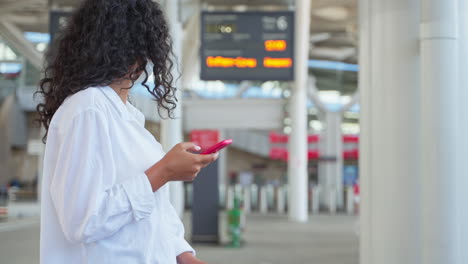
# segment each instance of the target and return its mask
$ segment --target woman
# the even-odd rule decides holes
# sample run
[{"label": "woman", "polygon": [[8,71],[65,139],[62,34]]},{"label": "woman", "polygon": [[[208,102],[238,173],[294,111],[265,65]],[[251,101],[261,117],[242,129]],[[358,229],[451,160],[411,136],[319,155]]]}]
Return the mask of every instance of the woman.
[{"label": "woman", "polygon": [[[205,155],[192,154],[200,149],[192,143],[181,143],[165,154],[160,145],[144,127],[144,116],[127,101],[128,91],[141,75],[144,85],[157,101],[160,110],[167,111],[170,117],[176,102],[171,73],[172,63],[170,59],[171,45],[167,24],[159,5],[151,0],[86,0],[73,15],[59,38],[58,45],[46,70],[46,77],[41,81],[39,93],[46,99],[38,108],[40,120],[47,130],[44,140],[47,139],[42,187],[41,242],[41,263],[47,264],[104,263],[198,264],[203,263],[194,256],[194,251],[184,239],[184,228],[170,203],[167,183],[173,181],[192,181],[199,171],[217,158],[217,154]],[[152,68],[155,88],[151,89],[146,83],[149,75],[147,68]]]}]

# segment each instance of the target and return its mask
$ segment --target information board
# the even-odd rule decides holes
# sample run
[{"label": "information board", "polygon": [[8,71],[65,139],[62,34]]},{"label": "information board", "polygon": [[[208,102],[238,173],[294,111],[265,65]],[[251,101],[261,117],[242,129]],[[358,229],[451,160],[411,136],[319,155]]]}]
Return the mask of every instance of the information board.
[{"label": "information board", "polygon": [[280,12],[202,12],[201,20],[201,80],[280,80],[289,81],[294,79],[294,11],[282,11]]},{"label": "information board", "polygon": [[72,14],[71,12],[65,11],[58,11],[52,10],[54,11],[50,11],[49,24],[50,39],[49,48],[49,53],[46,59],[48,63],[51,63],[54,59],[57,53],[58,45],[59,45],[58,40],[58,36],[63,28],[65,27]]},{"label": "information board", "polygon": [[50,22],[49,26],[49,30],[51,37],[51,42],[52,44],[54,39],[55,40],[56,35],[66,24],[72,13],[67,11],[50,11],[50,17],[49,22]]}]

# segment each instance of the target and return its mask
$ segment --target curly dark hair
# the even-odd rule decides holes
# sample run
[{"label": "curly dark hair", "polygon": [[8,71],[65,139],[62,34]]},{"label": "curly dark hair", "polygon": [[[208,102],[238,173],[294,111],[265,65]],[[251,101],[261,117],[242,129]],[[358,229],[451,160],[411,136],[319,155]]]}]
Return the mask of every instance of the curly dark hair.
[{"label": "curly dark hair", "polygon": [[[82,4],[72,15],[67,24],[47,53],[48,62],[45,69],[45,76],[40,82],[40,87],[36,94],[42,96],[44,101],[37,106],[38,121],[47,129],[42,141],[46,141],[47,133],[52,117],[63,102],[68,96],[90,87],[101,86],[107,86],[116,80],[126,77],[133,81],[131,88],[138,77],[136,73],[144,71],[145,77],[143,84],[152,95],[157,102],[159,115],[161,109],[165,109],[170,118],[178,100],[175,96],[176,89],[173,85],[173,77],[171,73],[174,64],[171,59],[172,53],[172,41],[169,35],[169,28],[160,5],[152,0],[85,0]],[[147,84],[149,75],[146,68],[149,62],[153,63],[154,88],[150,88]],[[140,66],[130,72],[130,68],[136,65]]]}]

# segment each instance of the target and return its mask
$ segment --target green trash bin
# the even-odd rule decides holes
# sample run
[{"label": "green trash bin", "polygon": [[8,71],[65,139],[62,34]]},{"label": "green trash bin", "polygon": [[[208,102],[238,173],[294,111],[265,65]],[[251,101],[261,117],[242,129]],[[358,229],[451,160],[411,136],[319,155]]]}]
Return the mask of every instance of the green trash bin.
[{"label": "green trash bin", "polygon": [[230,242],[229,247],[235,248],[239,248],[241,245],[242,234],[241,223],[242,211],[240,208],[240,202],[237,196],[234,200],[234,205],[233,209],[229,210],[228,213],[228,230],[231,241]]}]

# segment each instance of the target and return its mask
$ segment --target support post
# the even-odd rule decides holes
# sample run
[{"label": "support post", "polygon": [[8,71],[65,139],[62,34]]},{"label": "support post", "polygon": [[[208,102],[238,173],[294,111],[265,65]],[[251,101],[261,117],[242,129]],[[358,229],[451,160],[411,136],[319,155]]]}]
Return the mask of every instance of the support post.
[{"label": "support post", "polygon": [[342,122],[342,112],[332,112],[328,111],[324,113],[326,127],[321,138],[320,147],[320,152],[324,159],[319,162],[319,183],[323,188],[324,191],[321,198],[323,205],[327,208],[331,210],[332,205],[330,200],[332,191],[334,194],[335,207],[339,208],[343,208],[344,204],[343,185],[343,143],[341,126]]},{"label": "support post", "polygon": [[466,171],[458,171],[456,154],[459,144],[466,140],[466,136],[459,133],[459,114],[465,106],[461,105],[458,98],[462,89],[466,89],[465,85],[461,86],[458,80],[458,45],[459,41],[458,30],[458,3],[466,0],[421,0],[420,44],[421,58],[421,111],[424,115],[421,119],[421,147],[422,225],[422,263],[429,264],[437,264],[448,263],[461,264],[462,260],[458,254],[458,240],[460,225],[457,209],[457,185],[466,175]]},{"label": "support post", "polygon": [[[173,44],[174,62],[174,67],[171,74],[174,76],[174,85],[177,89],[176,96],[179,101],[174,113],[175,119],[171,119],[161,120],[161,141],[164,150],[169,151],[174,146],[183,141],[182,122],[182,91],[183,87],[180,86],[181,83],[178,78],[180,65],[180,59],[182,51],[182,25],[179,18],[179,9],[180,1],[166,1],[166,15],[170,27]],[[170,198],[171,202],[179,216],[182,216],[184,208],[184,203],[183,182],[170,182]]]},{"label": "support post", "polygon": [[420,90],[420,59],[418,45],[419,39],[420,1],[394,0],[359,0],[360,15],[360,65],[359,80],[361,103],[360,174],[361,193],[360,252],[361,264],[422,264],[421,259],[421,184],[420,159],[421,155],[420,136],[420,124],[422,116],[420,112],[421,97]]},{"label": "support post", "polygon": [[468,162],[466,162],[466,157],[468,157],[468,140],[466,140],[466,133],[468,130],[468,122],[466,122],[466,118],[468,115],[468,107],[459,107],[465,104],[468,97],[468,89],[464,88],[468,81],[468,75],[465,70],[468,69],[468,31],[466,30],[468,27],[468,18],[466,14],[468,10],[468,1],[459,1],[458,12],[459,43],[458,48],[458,55],[459,89],[458,101],[459,109],[458,121],[460,125],[458,132],[457,138],[464,139],[457,143],[458,148],[455,155],[457,160],[457,169],[459,177],[457,184],[457,208],[459,223],[459,239],[457,249],[459,260],[468,260],[468,250],[466,250],[466,245],[468,245],[468,225],[464,224],[468,222],[468,209],[466,205],[466,190],[468,186],[468,177],[464,176],[468,170]]},{"label": "support post", "polygon": [[288,179],[290,192],[288,201],[289,217],[292,221],[301,222],[306,222],[308,219],[308,177],[307,168],[308,164],[307,151],[307,131],[307,90],[308,68],[308,61],[310,32],[311,4],[311,0],[296,0],[295,33],[295,80],[290,103],[290,110],[292,131],[289,144]]}]

